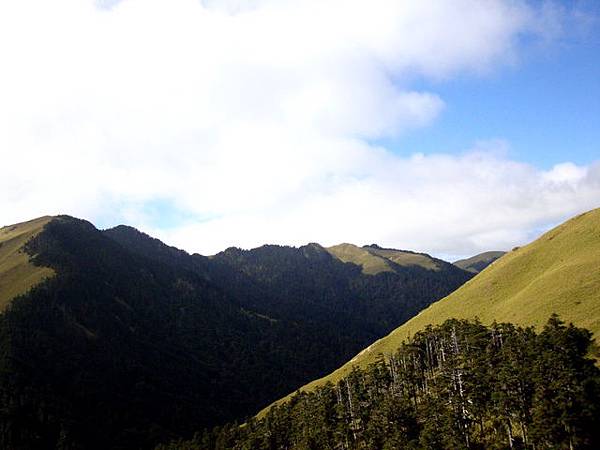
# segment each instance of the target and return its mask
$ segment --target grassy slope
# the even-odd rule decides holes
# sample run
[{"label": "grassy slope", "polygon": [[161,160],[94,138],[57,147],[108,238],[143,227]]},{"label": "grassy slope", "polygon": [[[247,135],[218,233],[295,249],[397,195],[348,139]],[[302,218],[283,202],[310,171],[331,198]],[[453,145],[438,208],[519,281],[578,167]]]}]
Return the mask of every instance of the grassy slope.
[{"label": "grassy slope", "polygon": [[437,260],[426,254],[392,249],[377,248],[369,247],[368,251],[375,255],[385,258],[403,267],[414,266],[419,266],[429,270],[438,271],[440,270],[442,261]]},{"label": "grassy slope", "polygon": [[0,233],[0,312],[4,310],[11,300],[18,295],[26,293],[33,286],[53,275],[53,271],[48,268],[35,266],[29,262],[30,257],[22,249],[23,245],[30,239],[39,233],[52,218],[47,216],[26,222],[1,228]]},{"label": "grassy slope", "polygon": [[478,318],[484,323],[507,321],[522,325],[542,326],[553,312],[558,313],[563,320],[591,330],[596,336],[600,335],[600,208],[576,217],[548,232],[532,243],[507,254],[449,296],[435,303],[385,337],[377,341],[330,375],[314,381],[302,388],[309,390],[328,381],[335,382],[349,372],[354,365],[365,366],[382,354],[394,352],[400,343],[429,324],[439,324],[449,318]]},{"label": "grassy slope", "polygon": [[381,272],[393,272],[394,270],[387,260],[384,258],[373,254],[364,248],[350,244],[344,243],[326,249],[329,253],[343,262],[347,263],[348,262],[361,266],[364,274],[374,275]]},{"label": "grassy slope", "polygon": [[485,265],[486,267],[491,263],[504,255],[507,252],[499,251],[489,251],[474,256],[469,258],[456,261],[452,264],[464,270],[470,271],[474,273],[479,273],[481,270],[477,267],[480,265]]},{"label": "grassy slope", "polygon": [[406,251],[380,248],[376,247],[360,247],[350,244],[344,243],[325,249],[332,255],[344,262],[350,262],[358,265],[362,267],[365,274],[374,275],[381,272],[395,272],[393,263],[401,266],[417,266],[432,270],[440,270],[439,263],[433,258],[428,255]]}]

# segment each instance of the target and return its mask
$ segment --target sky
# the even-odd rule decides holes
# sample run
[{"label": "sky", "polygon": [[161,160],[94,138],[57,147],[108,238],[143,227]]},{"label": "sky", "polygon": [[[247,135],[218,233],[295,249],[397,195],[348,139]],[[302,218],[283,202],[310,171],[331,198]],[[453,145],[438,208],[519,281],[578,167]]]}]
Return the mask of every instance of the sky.
[{"label": "sky", "polygon": [[600,206],[600,3],[595,0],[532,1],[520,0],[302,0],[21,0],[0,3],[0,193],[0,224],[10,224],[48,214],[68,214],[89,220],[102,229],[125,222],[189,252],[212,254],[231,246],[252,248],[266,243],[300,245],[310,242],[369,244],[420,251],[449,259],[521,245],[575,214]]}]

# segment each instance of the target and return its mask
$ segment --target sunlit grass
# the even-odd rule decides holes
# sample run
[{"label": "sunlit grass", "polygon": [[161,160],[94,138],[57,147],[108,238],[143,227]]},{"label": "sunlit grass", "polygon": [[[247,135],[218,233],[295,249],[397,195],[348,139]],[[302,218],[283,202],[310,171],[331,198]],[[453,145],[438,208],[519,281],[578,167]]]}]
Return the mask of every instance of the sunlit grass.
[{"label": "sunlit grass", "polygon": [[344,262],[349,262],[361,266],[364,274],[374,275],[381,272],[395,272],[394,265],[405,267],[415,266],[431,270],[440,270],[440,262],[426,254],[416,253],[408,251],[388,249],[368,246],[366,247],[359,247],[355,245],[345,243],[327,248],[327,251],[334,256]]},{"label": "sunlit grass", "polygon": [[30,221],[0,228],[0,311],[3,311],[13,298],[24,293],[45,279],[52,276],[54,272],[49,268],[35,266],[30,261],[30,256],[23,251],[24,244],[30,239],[39,233],[52,218],[47,216]]},{"label": "sunlit grass", "polygon": [[449,318],[480,319],[485,325],[494,322],[511,322],[519,325],[541,327],[552,313],[556,313],[565,321],[591,330],[595,336],[600,336],[600,208],[576,217],[548,232],[532,243],[508,253],[496,261],[452,294],[430,306],[385,337],[377,341],[330,375],[306,385],[303,389],[310,389],[329,381],[335,382],[349,372],[354,365],[365,367],[381,354],[390,354],[405,340],[430,324],[440,324]]}]

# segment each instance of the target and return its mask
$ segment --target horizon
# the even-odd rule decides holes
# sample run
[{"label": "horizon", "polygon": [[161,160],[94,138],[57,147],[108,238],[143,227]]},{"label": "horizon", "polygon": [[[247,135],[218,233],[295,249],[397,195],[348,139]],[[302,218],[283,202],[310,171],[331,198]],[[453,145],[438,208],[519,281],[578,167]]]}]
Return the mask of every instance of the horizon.
[{"label": "horizon", "polygon": [[253,248],[267,244],[298,246],[316,242],[326,247],[344,242],[410,250],[452,261],[487,251],[521,246],[571,217],[600,206],[600,4],[592,1],[493,1],[483,4],[474,0],[410,3],[378,1],[365,5],[357,2],[194,0],[116,0],[56,1],[26,0],[4,6],[0,19],[0,51],[6,69],[0,74],[0,150],[6,173],[1,180],[0,223],[11,224],[59,212],[88,220],[102,230],[124,223],[185,251],[209,255],[230,247]]},{"label": "horizon", "polygon": [[[199,254],[200,256],[211,257],[219,253],[232,249],[236,249],[244,251],[250,251],[269,246],[280,247],[285,247],[297,249],[311,245],[317,245],[326,250],[336,246],[345,245],[351,245],[358,248],[375,247],[385,250],[391,250],[409,253],[420,254],[454,264],[456,262],[486,253],[502,252],[509,253],[511,249],[490,249],[478,254],[457,256],[453,255],[445,255],[439,256],[430,254],[417,249],[384,247],[374,242],[357,244],[348,242],[341,242],[326,246],[318,242],[307,242],[295,245],[288,244],[268,243],[260,244],[254,247],[240,247],[232,246],[224,248],[213,254],[207,254],[191,253],[183,249],[176,247],[178,250],[182,250],[189,254]],[[87,219],[66,214],[58,214],[54,215],[44,215],[31,219],[16,223],[8,224],[0,224],[1,229],[17,226],[43,219],[52,219],[60,217],[66,217],[78,220],[86,221],[100,231],[105,231],[120,227],[132,228],[141,233],[145,234],[154,239],[159,239],[129,224],[122,223],[106,228],[102,228]],[[170,244],[161,241],[166,245]]]}]

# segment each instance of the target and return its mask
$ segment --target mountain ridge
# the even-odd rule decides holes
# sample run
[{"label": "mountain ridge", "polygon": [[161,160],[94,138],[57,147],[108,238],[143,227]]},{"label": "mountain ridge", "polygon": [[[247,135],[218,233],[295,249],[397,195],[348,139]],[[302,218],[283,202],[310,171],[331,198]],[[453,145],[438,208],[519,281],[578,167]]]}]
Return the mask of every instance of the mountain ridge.
[{"label": "mountain ridge", "polygon": [[300,247],[266,246],[251,250],[230,249],[210,258],[177,249],[131,227],[121,226],[101,231],[89,222],[67,216],[57,216],[36,222],[31,235],[20,233],[19,248],[8,259],[19,257],[32,267],[53,270],[53,276],[45,278],[11,300],[9,307],[0,316],[0,397],[5,408],[0,409],[0,449],[55,448],[60,441],[71,447],[96,449],[117,448],[151,448],[159,442],[190,435],[199,428],[248,417],[277,398],[338,366],[360,349],[468,280],[472,275],[450,265],[447,270],[430,271],[420,267],[399,268],[395,271],[365,276],[360,266],[340,261],[316,243]]},{"label": "mountain ridge", "polygon": [[462,269],[475,273],[479,273],[491,264],[506,254],[506,251],[488,251],[473,256],[468,258],[463,259],[453,262],[454,265]]},{"label": "mountain ridge", "polygon": [[375,244],[366,245],[361,247],[347,243],[343,243],[326,248],[328,252],[342,261],[352,263],[362,267],[363,273],[371,275],[375,275],[382,272],[395,272],[400,267],[419,267],[433,271],[437,271],[448,268],[449,263],[433,257],[425,253],[387,248],[383,248]]},{"label": "mountain ridge", "polygon": [[[304,386],[301,390],[312,390],[329,382],[336,382],[349,373],[353,366],[365,367],[376,360],[380,354],[387,355],[393,353],[403,342],[428,325],[437,325],[448,319],[479,319],[486,325],[495,322],[510,322],[519,325],[541,327],[551,314],[557,313],[566,321],[591,330],[596,336],[600,336],[600,235],[600,208],[579,215],[554,228],[527,245],[519,247],[502,257],[448,296],[432,304],[385,337],[376,341],[357,354],[345,364],[328,375]],[[259,418],[266,413],[269,407],[259,413]],[[288,400],[289,396],[275,403]]]}]

